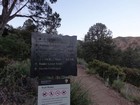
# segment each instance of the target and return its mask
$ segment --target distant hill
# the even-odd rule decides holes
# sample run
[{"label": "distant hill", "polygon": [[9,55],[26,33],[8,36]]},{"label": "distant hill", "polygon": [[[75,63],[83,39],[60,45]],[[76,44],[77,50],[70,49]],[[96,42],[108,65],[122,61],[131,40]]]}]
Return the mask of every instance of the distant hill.
[{"label": "distant hill", "polygon": [[128,48],[128,47],[132,48],[136,48],[139,47],[140,49],[140,37],[118,37],[113,39],[116,46],[122,50],[124,50]]}]

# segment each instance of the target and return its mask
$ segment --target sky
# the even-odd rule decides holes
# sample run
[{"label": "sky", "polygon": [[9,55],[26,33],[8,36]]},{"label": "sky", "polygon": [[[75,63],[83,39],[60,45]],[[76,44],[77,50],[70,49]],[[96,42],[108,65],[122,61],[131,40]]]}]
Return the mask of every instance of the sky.
[{"label": "sky", "polygon": [[[112,34],[114,38],[120,36],[126,37],[127,36],[140,36],[140,0],[58,0],[55,4],[51,4],[51,6],[53,9],[53,11],[55,11],[60,14],[60,16],[62,19],[61,23],[61,27],[57,29],[59,34],[60,33],[66,35],[76,35],[78,40],[83,40],[85,35],[88,31],[90,27],[97,23],[102,23],[106,25],[108,29],[109,29],[114,33]],[[12,25],[15,27],[22,26],[24,19],[17,18],[13,20],[8,23]],[[23,11],[23,13],[25,12],[27,11]]]}]

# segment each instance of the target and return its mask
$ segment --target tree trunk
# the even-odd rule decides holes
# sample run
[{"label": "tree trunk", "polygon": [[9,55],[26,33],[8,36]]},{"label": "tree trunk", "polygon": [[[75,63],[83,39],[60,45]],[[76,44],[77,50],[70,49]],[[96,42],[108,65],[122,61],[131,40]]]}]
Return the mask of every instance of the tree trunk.
[{"label": "tree trunk", "polygon": [[4,31],[4,29],[6,25],[7,24],[0,24],[0,37],[1,37]]},{"label": "tree trunk", "polygon": [[5,13],[5,14],[0,16],[0,37],[1,37],[4,31],[5,27],[8,22],[8,20],[9,16]]}]

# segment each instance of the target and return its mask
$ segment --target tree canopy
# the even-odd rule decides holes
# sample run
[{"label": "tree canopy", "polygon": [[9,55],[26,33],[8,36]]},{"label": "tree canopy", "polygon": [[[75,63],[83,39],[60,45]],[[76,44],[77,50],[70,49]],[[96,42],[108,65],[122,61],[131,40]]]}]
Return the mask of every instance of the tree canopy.
[{"label": "tree canopy", "polygon": [[[112,51],[114,46],[112,38],[112,32],[108,29],[107,28],[104,24],[100,23],[96,23],[96,24],[90,27],[89,30],[85,36],[85,38],[83,46],[85,58],[87,61],[91,61],[92,59],[96,59],[107,62],[110,62],[111,54],[112,56]],[[90,57],[87,57],[88,56]]]},{"label": "tree canopy", "polygon": [[112,38],[111,34],[112,36],[112,32],[106,28],[108,27],[104,26],[106,25],[101,23],[96,23],[96,24],[90,27],[89,30],[85,36],[85,40],[86,42],[90,41],[94,41],[92,42],[102,40],[109,38]]},{"label": "tree canopy", "polygon": [[[41,28],[42,30],[44,27],[49,30],[50,33],[53,29],[55,29],[60,26],[60,23],[61,19],[58,13],[55,12],[53,13],[49,3],[54,3],[58,1],[56,0],[49,0],[49,2],[46,0],[1,0],[0,3],[0,4],[2,7],[2,11],[0,15],[0,34],[1,36],[4,30],[4,28],[8,22],[16,17],[23,17],[31,19],[36,25],[37,27],[38,25],[38,32]],[[27,10],[29,11],[25,14],[22,13],[23,10]]]}]

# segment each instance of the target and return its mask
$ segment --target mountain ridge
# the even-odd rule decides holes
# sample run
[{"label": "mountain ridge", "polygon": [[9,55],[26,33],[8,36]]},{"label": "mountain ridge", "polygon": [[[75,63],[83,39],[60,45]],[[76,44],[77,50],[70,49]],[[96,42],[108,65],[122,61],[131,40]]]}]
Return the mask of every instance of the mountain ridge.
[{"label": "mountain ridge", "polygon": [[123,37],[119,36],[120,37],[113,38],[113,40],[115,44],[117,47],[118,48],[122,50],[125,50],[130,47],[130,48],[135,49],[136,48],[140,48],[140,37],[130,37],[132,36],[127,37]]}]

